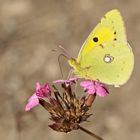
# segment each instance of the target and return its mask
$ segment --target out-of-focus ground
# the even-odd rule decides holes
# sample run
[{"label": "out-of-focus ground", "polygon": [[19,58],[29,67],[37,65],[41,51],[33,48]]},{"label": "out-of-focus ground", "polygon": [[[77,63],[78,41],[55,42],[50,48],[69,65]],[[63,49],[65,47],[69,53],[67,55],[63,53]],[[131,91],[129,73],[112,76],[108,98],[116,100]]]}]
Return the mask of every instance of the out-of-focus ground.
[{"label": "out-of-focus ground", "polygon": [[[58,54],[51,51],[51,50],[56,48],[56,46],[60,44],[69,51],[72,56],[76,57],[82,44],[90,32],[104,14],[111,9],[118,8],[121,12],[125,21],[127,30],[128,40],[133,49],[135,57],[135,65],[133,73],[129,81],[123,86],[119,88],[110,87],[110,95],[105,98],[97,98],[93,107],[94,115],[90,118],[90,122],[82,124],[88,129],[105,138],[105,140],[140,140],[140,62],[140,0],[74,0],[76,1],[68,0],[0,0],[0,140],[66,140],[76,140],[78,139],[83,140],[87,139],[92,140],[90,136],[79,131],[74,131],[68,134],[54,132],[54,131],[48,128],[49,121],[49,117],[46,111],[42,107],[38,107],[29,112],[25,113],[24,108],[28,98],[34,91],[34,86],[37,80],[38,81],[43,84],[47,81],[52,81],[61,78],[59,67],[57,60]],[[68,74],[69,68],[66,61],[62,60],[65,77]]]}]

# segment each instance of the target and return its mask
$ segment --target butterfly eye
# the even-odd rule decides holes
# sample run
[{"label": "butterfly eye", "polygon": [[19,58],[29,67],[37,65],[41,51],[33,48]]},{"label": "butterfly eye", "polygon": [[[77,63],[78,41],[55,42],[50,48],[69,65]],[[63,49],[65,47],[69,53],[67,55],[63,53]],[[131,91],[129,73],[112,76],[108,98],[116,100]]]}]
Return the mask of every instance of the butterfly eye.
[{"label": "butterfly eye", "polygon": [[98,37],[94,37],[93,40],[94,42],[98,42]]}]

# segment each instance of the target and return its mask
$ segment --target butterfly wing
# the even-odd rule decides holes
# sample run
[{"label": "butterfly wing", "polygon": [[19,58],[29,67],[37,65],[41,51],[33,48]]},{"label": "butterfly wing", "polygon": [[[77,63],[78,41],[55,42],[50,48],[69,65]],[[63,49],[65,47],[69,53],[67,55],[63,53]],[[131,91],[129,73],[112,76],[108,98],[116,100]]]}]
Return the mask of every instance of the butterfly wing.
[{"label": "butterfly wing", "polygon": [[81,70],[77,69],[77,74],[81,77],[90,79],[95,80],[97,79],[104,83],[108,84],[117,85],[121,85],[125,83],[127,81],[131,74],[133,67],[134,59],[132,51],[130,47],[128,46],[126,38],[124,24],[121,16],[118,10],[113,10],[109,12],[101,19],[101,21],[91,33],[83,45],[79,53],[77,60],[77,64],[79,64],[81,68]]}]

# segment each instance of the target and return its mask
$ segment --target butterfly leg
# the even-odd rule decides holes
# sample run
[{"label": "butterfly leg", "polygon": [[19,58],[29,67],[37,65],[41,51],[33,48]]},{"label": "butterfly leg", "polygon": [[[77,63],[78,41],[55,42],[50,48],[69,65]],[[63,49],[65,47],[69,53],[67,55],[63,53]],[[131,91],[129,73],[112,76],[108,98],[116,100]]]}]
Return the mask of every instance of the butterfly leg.
[{"label": "butterfly leg", "polygon": [[72,68],[69,72],[67,79],[69,79],[73,76],[74,72],[74,70]]}]

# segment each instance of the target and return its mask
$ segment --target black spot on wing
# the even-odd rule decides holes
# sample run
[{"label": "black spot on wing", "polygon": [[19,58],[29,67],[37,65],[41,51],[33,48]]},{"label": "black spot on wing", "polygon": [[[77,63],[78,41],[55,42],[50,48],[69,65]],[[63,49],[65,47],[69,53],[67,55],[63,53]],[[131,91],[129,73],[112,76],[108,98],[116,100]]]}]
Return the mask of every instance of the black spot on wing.
[{"label": "black spot on wing", "polygon": [[116,35],[116,31],[115,30],[114,35]]},{"label": "black spot on wing", "polygon": [[94,37],[93,40],[94,42],[98,42],[98,37]]}]

